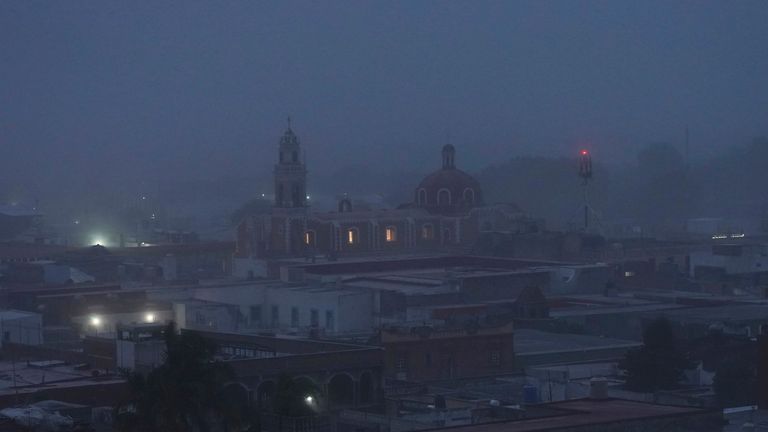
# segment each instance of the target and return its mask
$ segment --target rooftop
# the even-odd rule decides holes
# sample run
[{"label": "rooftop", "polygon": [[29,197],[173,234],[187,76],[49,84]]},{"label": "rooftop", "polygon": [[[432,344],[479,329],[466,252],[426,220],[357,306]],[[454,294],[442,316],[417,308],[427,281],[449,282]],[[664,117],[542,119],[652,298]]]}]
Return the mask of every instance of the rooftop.
[{"label": "rooftop", "polygon": [[636,420],[645,420],[672,417],[713,414],[715,412],[697,408],[650,404],[618,399],[579,399],[569,401],[550,403],[536,406],[552,411],[543,417],[461,426],[440,429],[455,432],[522,432],[545,431],[583,427],[590,427],[602,424],[618,423]]},{"label": "rooftop", "polygon": [[595,350],[609,348],[631,348],[641,346],[640,342],[578,334],[557,333],[553,333],[529,329],[516,329],[514,337],[514,342],[515,352],[519,355],[531,355],[536,354]]}]

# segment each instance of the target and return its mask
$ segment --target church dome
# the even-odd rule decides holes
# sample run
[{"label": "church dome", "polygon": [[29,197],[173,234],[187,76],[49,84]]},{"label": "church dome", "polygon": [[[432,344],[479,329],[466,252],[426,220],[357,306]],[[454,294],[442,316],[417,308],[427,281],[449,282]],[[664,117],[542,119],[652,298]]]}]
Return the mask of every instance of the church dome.
[{"label": "church dome", "polygon": [[415,192],[415,206],[443,212],[448,212],[471,208],[482,204],[482,192],[479,183],[469,174],[455,167],[455,148],[449,144],[443,147],[442,153],[443,165],[441,169],[425,177],[419,184]]}]

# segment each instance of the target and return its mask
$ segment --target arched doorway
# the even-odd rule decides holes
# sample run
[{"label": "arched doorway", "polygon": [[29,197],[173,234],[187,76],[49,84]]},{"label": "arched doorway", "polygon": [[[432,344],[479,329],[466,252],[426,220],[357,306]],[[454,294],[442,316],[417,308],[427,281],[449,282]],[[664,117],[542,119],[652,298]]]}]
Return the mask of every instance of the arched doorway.
[{"label": "arched doorway", "polygon": [[337,374],[332,377],[328,385],[328,399],[332,406],[341,406],[354,404],[354,383],[351,377],[346,374]]},{"label": "arched doorway", "polygon": [[276,390],[276,385],[274,381],[265,381],[260,384],[257,388],[256,397],[257,406],[261,409],[271,409]]}]

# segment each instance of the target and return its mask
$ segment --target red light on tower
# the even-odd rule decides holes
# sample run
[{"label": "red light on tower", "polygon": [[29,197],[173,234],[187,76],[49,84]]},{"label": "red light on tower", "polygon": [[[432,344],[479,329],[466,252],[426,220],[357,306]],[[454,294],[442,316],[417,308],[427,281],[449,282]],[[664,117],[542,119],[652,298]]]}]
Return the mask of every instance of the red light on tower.
[{"label": "red light on tower", "polygon": [[591,179],[592,175],[592,164],[591,157],[586,149],[582,149],[580,153],[579,164],[579,176],[583,179],[585,183]]}]

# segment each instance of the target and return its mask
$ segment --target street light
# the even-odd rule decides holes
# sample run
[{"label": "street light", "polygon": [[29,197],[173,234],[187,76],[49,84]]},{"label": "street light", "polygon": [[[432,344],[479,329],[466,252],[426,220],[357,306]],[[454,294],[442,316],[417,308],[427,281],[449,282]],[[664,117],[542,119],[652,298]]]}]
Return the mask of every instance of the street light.
[{"label": "street light", "polygon": [[148,323],[153,323],[155,320],[155,315],[152,313],[150,312],[145,315],[145,321]]},{"label": "street light", "polygon": [[95,327],[97,327],[101,325],[101,318],[98,316],[92,316],[90,319],[90,323]]},{"label": "street light", "polygon": [[304,397],[305,402],[309,405],[312,405],[314,401],[314,399],[312,395],[308,395]]}]

